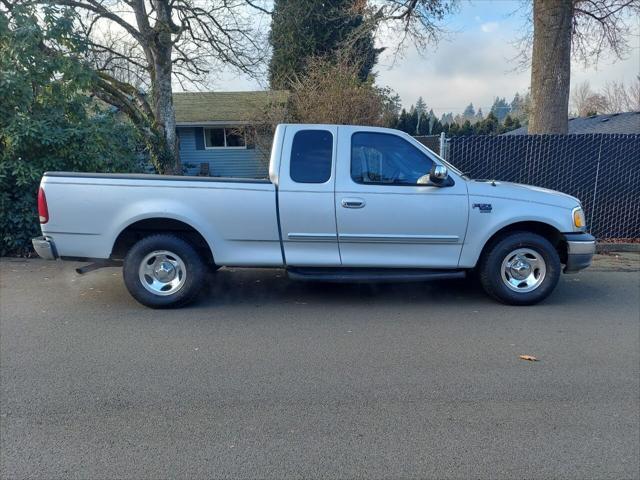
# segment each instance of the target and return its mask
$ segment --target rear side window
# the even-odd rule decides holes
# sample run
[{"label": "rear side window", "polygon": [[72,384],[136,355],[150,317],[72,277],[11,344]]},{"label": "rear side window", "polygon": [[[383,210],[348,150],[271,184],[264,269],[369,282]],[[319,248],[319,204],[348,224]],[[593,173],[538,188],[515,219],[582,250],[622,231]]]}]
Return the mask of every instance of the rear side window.
[{"label": "rear side window", "polygon": [[333,137],[330,131],[323,130],[301,130],[296,133],[293,140],[290,164],[290,176],[293,181],[299,183],[324,183],[328,181],[331,176],[332,157],[333,149]]}]

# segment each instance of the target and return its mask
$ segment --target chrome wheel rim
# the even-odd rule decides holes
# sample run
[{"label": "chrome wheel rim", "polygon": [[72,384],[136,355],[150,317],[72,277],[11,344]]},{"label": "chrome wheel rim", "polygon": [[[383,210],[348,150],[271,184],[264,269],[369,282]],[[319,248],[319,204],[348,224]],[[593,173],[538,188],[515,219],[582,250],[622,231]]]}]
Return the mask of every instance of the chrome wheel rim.
[{"label": "chrome wheel rim", "polygon": [[172,252],[167,250],[160,250],[152,252],[145,256],[140,264],[139,271],[139,279],[145,289],[155,295],[166,296],[174,294],[182,288],[186,279],[186,267],[184,262],[179,256]]},{"label": "chrome wheel rim", "polygon": [[503,282],[510,290],[521,293],[525,293],[530,292],[538,288],[544,281],[546,274],[546,264],[541,254],[534,250],[527,248],[522,248],[511,251],[504,259],[501,268],[501,274]]}]

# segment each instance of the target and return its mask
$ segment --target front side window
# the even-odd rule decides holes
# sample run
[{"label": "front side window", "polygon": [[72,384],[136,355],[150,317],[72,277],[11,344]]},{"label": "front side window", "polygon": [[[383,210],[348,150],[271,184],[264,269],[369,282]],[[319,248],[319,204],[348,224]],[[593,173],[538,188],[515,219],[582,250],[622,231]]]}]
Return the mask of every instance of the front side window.
[{"label": "front side window", "polygon": [[360,132],[352,135],[351,144],[351,177],[356,183],[365,184],[392,185],[418,185],[418,180],[430,172],[433,162],[429,157],[417,148],[402,138],[392,134],[373,132]]},{"label": "front side window", "polygon": [[290,176],[293,181],[299,183],[325,183],[330,179],[331,173],[333,150],[333,137],[332,133],[326,130],[300,130],[294,136],[292,145],[290,165]]},{"label": "front side window", "polygon": [[204,128],[205,148],[245,148],[246,146],[244,131],[240,128],[228,127],[216,127],[212,128]]}]

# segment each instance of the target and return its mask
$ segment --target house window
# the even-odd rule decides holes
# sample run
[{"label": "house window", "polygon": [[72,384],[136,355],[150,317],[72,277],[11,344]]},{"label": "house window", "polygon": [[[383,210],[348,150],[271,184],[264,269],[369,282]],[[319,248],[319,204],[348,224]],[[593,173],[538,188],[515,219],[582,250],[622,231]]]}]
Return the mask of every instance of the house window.
[{"label": "house window", "polygon": [[244,130],[236,127],[216,127],[212,128],[204,128],[204,132],[205,148],[209,149],[218,148],[246,148],[246,142]]}]

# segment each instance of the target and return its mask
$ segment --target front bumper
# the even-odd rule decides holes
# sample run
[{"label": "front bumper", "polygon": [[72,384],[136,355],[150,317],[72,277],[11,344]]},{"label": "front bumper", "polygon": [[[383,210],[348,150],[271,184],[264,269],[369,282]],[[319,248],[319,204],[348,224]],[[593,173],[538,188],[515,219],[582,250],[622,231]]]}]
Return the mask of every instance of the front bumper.
[{"label": "front bumper", "polygon": [[50,260],[54,260],[58,258],[57,251],[53,240],[44,236],[32,238],[32,244],[34,249],[39,256],[44,259]]},{"label": "front bumper", "polygon": [[596,245],[595,237],[589,234],[583,233],[568,233],[564,235],[567,246],[567,258],[564,270],[564,273],[574,273],[590,266],[594,253],[595,255]]}]

